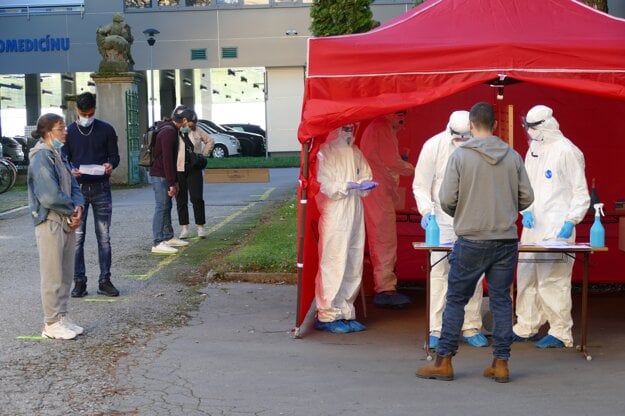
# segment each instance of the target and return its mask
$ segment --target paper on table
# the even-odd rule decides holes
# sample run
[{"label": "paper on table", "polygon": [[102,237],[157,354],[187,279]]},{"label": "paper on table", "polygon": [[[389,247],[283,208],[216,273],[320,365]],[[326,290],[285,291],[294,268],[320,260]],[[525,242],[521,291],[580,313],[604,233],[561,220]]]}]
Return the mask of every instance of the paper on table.
[{"label": "paper on table", "polygon": [[535,244],[546,248],[556,248],[560,247],[573,248],[586,248],[589,246],[586,244],[568,244],[567,241],[561,240],[545,240],[547,241],[542,241]]},{"label": "paper on table", "polygon": [[90,164],[84,164],[86,165],[81,165],[79,168],[79,172],[82,174],[101,176],[105,174],[105,170],[104,166],[100,165]]}]

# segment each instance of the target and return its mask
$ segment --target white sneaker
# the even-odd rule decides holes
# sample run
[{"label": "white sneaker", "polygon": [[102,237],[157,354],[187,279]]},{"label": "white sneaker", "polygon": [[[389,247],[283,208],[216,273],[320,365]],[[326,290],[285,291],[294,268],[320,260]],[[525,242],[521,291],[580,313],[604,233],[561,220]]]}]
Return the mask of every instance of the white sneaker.
[{"label": "white sneaker", "polygon": [[171,247],[184,247],[189,245],[189,242],[184,241],[179,239],[175,237],[174,237],[169,240],[168,240],[163,243]]},{"label": "white sneaker", "polygon": [[77,325],[67,316],[62,316],[60,321],[64,326],[73,331],[78,335],[82,335],[84,332],[84,328]]},{"label": "white sneaker", "polygon": [[181,232],[179,236],[180,239],[187,239],[189,235],[189,226],[187,225],[183,225],[182,228]]},{"label": "white sneaker", "polygon": [[162,242],[157,245],[158,246],[153,246],[151,251],[155,254],[177,254],[178,250],[177,249],[166,244],[166,242]]},{"label": "white sneaker", "polygon": [[206,232],[204,226],[205,225],[197,225],[197,234],[198,238],[203,239],[206,237]]},{"label": "white sneaker", "polygon": [[45,325],[42,333],[42,337],[53,339],[59,339],[68,340],[76,338],[77,333],[65,326],[62,321],[58,321],[53,324],[49,325]]}]

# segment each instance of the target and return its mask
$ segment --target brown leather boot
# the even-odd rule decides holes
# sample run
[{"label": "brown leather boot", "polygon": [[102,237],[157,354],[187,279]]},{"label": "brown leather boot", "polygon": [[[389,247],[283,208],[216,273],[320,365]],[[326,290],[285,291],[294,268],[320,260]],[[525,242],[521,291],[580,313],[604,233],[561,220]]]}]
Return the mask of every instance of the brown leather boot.
[{"label": "brown leather boot", "polygon": [[435,363],[428,366],[417,368],[416,372],[416,376],[421,378],[430,379],[442,380],[447,381],[453,380],[454,376],[453,368],[451,364],[452,356],[451,354],[447,356],[443,356],[437,355],[436,358]]},{"label": "brown leather boot", "polygon": [[494,358],[491,366],[486,368],[483,373],[484,377],[491,378],[500,383],[505,383],[509,382],[509,376],[508,361],[506,360]]}]

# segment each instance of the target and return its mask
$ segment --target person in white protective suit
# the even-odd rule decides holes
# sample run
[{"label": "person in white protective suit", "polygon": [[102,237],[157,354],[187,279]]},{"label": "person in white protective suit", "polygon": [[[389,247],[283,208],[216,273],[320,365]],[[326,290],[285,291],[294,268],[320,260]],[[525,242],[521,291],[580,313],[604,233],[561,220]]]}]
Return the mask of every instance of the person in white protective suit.
[{"label": "person in white protective suit", "polygon": [[[590,200],[585,174],[585,163],[583,154],[560,130],[551,108],[543,105],[538,105],[529,110],[523,124],[530,139],[530,145],[524,161],[535,196],[534,203],[523,213],[523,229],[521,239],[522,244],[538,243],[551,240],[564,240],[569,243],[575,243],[575,227],[584,217],[588,209]],[[517,322],[513,329],[515,342],[537,341],[539,328],[546,322],[550,323],[548,334],[535,344],[540,348],[573,347],[571,307],[571,278],[574,259],[563,255],[532,253],[524,253],[519,256],[517,272],[517,291],[516,308]]]},{"label": "person in white protective suit", "polygon": [[395,205],[399,198],[398,188],[400,176],[412,175],[414,169],[413,165],[406,161],[399,155],[397,133],[403,126],[406,112],[402,111],[376,118],[372,121],[363,133],[360,144],[361,149],[373,171],[373,178],[379,185],[375,192],[364,200],[366,233],[368,241],[369,253],[373,269],[374,286],[375,294],[373,301],[376,306],[395,308],[401,308],[411,303],[410,297],[396,291],[397,277],[394,271],[397,259],[397,239]]},{"label": "person in white protective suit", "polygon": [[[439,193],[449,157],[454,150],[470,138],[469,111],[454,111],[450,116],[446,129],[427,140],[424,144],[420,153],[414,173],[413,192],[419,212],[422,216],[421,225],[424,230],[434,214],[440,229],[440,242],[454,242],[457,238],[453,229],[453,218],[443,211],[440,206]],[[431,257],[431,264],[435,264],[430,273],[430,328],[429,345],[431,349],[436,349],[442,326],[442,318],[446,303],[446,297],[448,281],[448,274],[450,266],[447,258],[443,252],[432,252]],[[482,277],[478,282],[474,294],[465,307],[465,316],[463,326],[463,341],[475,347],[488,347],[488,340],[481,332],[482,324],[481,307],[483,295]]]},{"label": "person in white protective suit", "polygon": [[320,261],[316,281],[315,297],[317,312],[317,318],[314,325],[315,329],[335,333],[359,332],[367,328],[355,320],[354,302],[359,290],[362,278],[365,237],[362,200],[377,184],[373,182],[370,167],[360,150],[354,146],[353,126],[349,125],[331,132],[317,154],[318,164],[317,179],[320,185],[320,191],[315,198],[320,212],[318,249]]}]

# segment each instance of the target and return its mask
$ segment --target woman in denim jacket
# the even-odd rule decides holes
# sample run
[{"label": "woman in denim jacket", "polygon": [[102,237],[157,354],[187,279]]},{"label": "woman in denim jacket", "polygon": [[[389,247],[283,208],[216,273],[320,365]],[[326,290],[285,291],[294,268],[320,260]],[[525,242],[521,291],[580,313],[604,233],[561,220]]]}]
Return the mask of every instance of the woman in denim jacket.
[{"label": "woman in denim jacket", "polygon": [[82,194],[66,160],[61,156],[60,149],[66,141],[66,127],[62,117],[55,114],[43,114],[38,121],[36,130],[31,133],[32,137],[40,140],[30,152],[29,157],[30,161],[27,180],[30,212],[33,218],[40,262],[41,292],[45,326],[42,332],[42,336],[55,339],[72,339],[83,333],[83,328],[73,323],[67,315],[67,304],[74,272],[75,230],[80,224],[84,200]]}]

